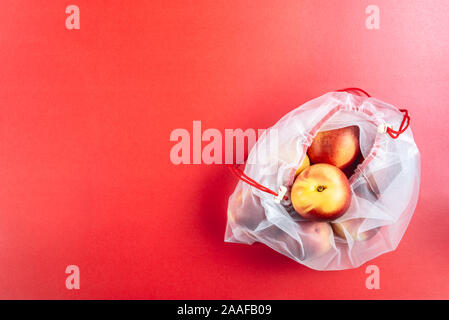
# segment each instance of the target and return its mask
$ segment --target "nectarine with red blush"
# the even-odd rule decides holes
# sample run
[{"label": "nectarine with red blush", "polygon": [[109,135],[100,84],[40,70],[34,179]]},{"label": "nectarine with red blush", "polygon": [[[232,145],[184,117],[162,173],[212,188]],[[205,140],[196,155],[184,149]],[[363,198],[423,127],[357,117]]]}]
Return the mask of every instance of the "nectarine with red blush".
[{"label": "nectarine with red blush", "polygon": [[291,198],[292,204],[296,212],[306,219],[312,220],[331,221],[343,215],[349,207],[351,202],[352,194],[348,179],[342,171],[336,167],[328,164],[321,163],[313,165],[305,169],[296,179],[292,187],[291,194]]},{"label": "nectarine with red blush", "polygon": [[308,154],[311,162],[315,164],[318,163],[325,163],[333,165],[340,169],[344,169],[353,163],[360,156],[359,133],[359,126],[350,126],[338,129],[318,132],[308,150]]}]

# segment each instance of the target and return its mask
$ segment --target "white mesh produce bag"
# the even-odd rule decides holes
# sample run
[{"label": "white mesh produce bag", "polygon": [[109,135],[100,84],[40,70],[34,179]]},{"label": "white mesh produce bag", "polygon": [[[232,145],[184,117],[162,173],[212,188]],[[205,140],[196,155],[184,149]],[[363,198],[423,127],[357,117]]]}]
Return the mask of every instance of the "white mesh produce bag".
[{"label": "white mesh produce bag", "polygon": [[[340,270],[358,267],[365,262],[397,247],[413,214],[418,198],[420,175],[420,156],[411,131],[408,126],[410,119],[407,112],[376,99],[343,91],[329,93],[308,102],[288,113],[271,128],[262,134],[249,154],[241,179],[229,199],[228,208],[228,220],[224,241],[250,244],[260,242],[300,263],[317,270]],[[359,127],[359,143],[363,160],[355,169],[349,179],[352,196],[349,208],[339,219],[328,222],[309,221],[301,217],[293,208],[288,198],[295,176],[295,172],[302,162],[317,132],[337,129],[354,125]],[[282,201],[276,201],[276,195],[281,186],[286,187],[287,191]]]}]

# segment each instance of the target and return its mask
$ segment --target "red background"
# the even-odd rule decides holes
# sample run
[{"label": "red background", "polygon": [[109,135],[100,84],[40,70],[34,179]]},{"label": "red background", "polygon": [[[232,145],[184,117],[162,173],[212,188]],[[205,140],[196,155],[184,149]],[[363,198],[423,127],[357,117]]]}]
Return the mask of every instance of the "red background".
[{"label": "red background", "polygon": [[[448,157],[449,1],[437,1],[314,1],[50,1],[2,0],[0,8],[0,298],[181,298],[310,299],[347,298],[449,298],[449,220]],[[193,120],[201,120],[204,128],[267,128],[295,107],[326,92],[349,86],[360,86],[379,99],[410,110],[415,138],[422,155],[422,182],[418,207],[398,250],[386,254],[355,270],[321,273],[304,267],[262,245],[224,244],[227,200],[237,181],[222,165],[173,165],[169,159],[171,131],[177,128],[191,129]],[[81,10],[81,30],[65,29],[65,6],[76,3]],[[81,290],[65,289],[65,268],[72,263],[81,269]],[[365,289],[365,267],[371,263],[380,267],[381,290]],[[371,3],[380,7],[380,30],[365,29],[365,7]]]}]

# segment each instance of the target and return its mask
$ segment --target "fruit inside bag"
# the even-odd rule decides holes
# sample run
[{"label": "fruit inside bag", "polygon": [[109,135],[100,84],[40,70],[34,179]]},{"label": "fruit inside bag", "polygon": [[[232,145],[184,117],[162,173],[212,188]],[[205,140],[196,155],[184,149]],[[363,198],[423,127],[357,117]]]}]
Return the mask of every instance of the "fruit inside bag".
[{"label": "fruit inside bag", "polygon": [[[250,244],[260,242],[300,263],[317,270],[338,270],[354,268],[381,254],[395,249],[403,236],[415,208],[419,190],[420,168],[420,157],[405,115],[395,107],[370,97],[364,97],[346,92],[331,92],[308,102],[287,114],[261,136],[249,154],[244,170],[235,172],[241,179],[228,202],[228,221],[224,241]],[[281,186],[286,188],[285,194],[278,195]]]}]

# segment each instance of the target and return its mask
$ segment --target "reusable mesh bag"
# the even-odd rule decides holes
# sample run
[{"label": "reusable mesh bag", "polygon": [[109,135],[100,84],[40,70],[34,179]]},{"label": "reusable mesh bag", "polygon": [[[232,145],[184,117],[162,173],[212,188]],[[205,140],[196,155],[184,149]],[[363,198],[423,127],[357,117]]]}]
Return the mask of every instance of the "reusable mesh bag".
[{"label": "reusable mesh bag", "polygon": [[[347,89],[337,92],[331,92],[310,101],[288,113],[273,126],[262,134],[250,152],[243,171],[234,165],[229,168],[241,179],[229,199],[225,241],[250,244],[260,242],[300,263],[317,270],[341,270],[357,267],[374,258],[397,247],[411,219],[418,199],[420,176],[420,155],[409,127],[410,118],[408,112],[371,97],[359,95],[361,89]],[[309,221],[301,217],[293,208],[289,198],[290,190],[295,178],[295,172],[302,162],[313,139],[318,132],[342,128],[356,125],[359,129],[359,140],[362,162],[354,169],[349,181],[352,197],[349,209],[338,219],[328,222]]]}]

